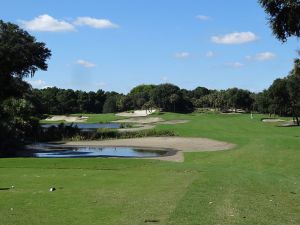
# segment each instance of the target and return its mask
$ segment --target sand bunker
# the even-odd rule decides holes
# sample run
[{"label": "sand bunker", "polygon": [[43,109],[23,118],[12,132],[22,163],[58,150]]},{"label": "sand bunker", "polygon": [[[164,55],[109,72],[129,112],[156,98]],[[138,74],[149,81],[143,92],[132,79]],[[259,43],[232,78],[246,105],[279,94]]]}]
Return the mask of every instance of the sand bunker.
[{"label": "sand bunker", "polygon": [[136,110],[132,112],[124,112],[116,114],[116,116],[131,117],[145,117],[149,115],[150,115],[156,111],[157,110]]},{"label": "sand bunker", "polygon": [[77,116],[53,116],[51,117],[46,119],[46,121],[60,121],[73,122],[77,123],[75,122],[86,122],[88,118],[89,117]]},{"label": "sand bunker", "polygon": [[281,124],[280,126],[283,127],[288,127],[297,126],[297,123],[295,121],[291,120],[292,121],[288,121],[286,122]]},{"label": "sand bunker", "polygon": [[273,119],[269,118],[271,119],[263,119],[262,122],[273,123],[280,122],[284,122],[284,120],[280,119]]},{"label": "sand bunker", "polygon": [[235,147],[235,145],[228,143],[209,139],[205,138],[195,138],[173,137],[147,137],[145,138],[123,139],[110,140],[98,141],[91,141],[69,142],[65,143],[65,145],[84,146],[99,146],[108,147],[112,146],[117,147],[133,147],[140,148],[163,149],[172,149],[176,151],[176,154],[158,157],[152,159],[168,160],[167,161],[184,162],[183,152],[192,152],[215,151],[226,150]]}]

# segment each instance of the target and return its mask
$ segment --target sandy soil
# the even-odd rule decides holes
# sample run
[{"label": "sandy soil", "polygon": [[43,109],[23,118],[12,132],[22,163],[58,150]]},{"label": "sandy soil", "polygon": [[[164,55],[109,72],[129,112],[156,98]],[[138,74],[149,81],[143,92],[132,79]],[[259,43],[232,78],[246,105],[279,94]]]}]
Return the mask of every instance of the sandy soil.
[{"label": "sandy soil", "polygon": [[183,152],[192,152],[215,151],[226,150],[235,147],[235,145],[228,143],[209,139],[205,138],[195,138],[173,137],[145,137],[147,138],[123,139],[110,140],[98,141],[91,141],[69,142],[65,143],[65,145],[86,146],[106,146],[125,147],[129,147],[148,148],[160,150],[165,149],[172,149],[171,153],[166,156],[152,158],[154,159],[165,160],[169,161],[182,162],[184,161]]},{"label": "sandy soil", "polygon": [[149,115],[155,112],[157,110],[136,110],[133,112],[124,112],[116,114],[116,116],[131,117],[144,117]]},{"label": "sandy soil", "polygon": [[52,117],[45,119],[48,121],[59,121],[74,122],[86,122],[88,118],[88,117],[72,116],[52,116]]},{"label": "sandy soil", "polygon": [[276,123],[277,122],[284,122],[284,120],[280,119],[263,119],[262,122],[272,123],[272,122]]}]

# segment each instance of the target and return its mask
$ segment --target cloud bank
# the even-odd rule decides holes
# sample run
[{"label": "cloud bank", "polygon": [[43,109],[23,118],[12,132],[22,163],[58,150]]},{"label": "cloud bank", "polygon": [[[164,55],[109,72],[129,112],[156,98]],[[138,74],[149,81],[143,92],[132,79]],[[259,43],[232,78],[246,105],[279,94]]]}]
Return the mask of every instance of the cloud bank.
[{"label": "cloud bank", "polygon": [[21,25],[26,29],[31,31],[35,31],[54,32],[74,31],[75,27],[71,24],[63,20],[58,20],[46,14],[43,15],[41,15],[33,19],[28,21],[23,21],[25,20],[20,21]]},{"label": "cloud bank", "polygon": [[87,26],[98,29],[105,29],[114,28],[118,28],[119,26],[113,23],[109,20],[105,19],[98,19],[90,17],[79,17],[74,21],[74,25],[81,26]]},{"label": "cloud bank", "polygon": [[89,17],[79,17],[71,23],[64,20],[60,20],[46,14],[37,17],[31,20],[25,21],[27,20],[21,20],[19,21],[21,25],[23,28],[31,31],[46,32],[65,32],[76,31],[75,26],[86,26],[97,29],[103,29],[116,28],[120,27],[118,25],[111,22],[110,20],[106,19],[100,19]]}]

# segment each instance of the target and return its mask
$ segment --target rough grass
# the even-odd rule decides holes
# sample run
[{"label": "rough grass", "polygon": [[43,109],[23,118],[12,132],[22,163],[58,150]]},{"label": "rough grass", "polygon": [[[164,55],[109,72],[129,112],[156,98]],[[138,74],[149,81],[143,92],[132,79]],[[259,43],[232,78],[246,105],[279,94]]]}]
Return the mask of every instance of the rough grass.
[{"label": "rough grass", "polygon": [[[129,159],[0,159],[0,188],[15,186],[14,190],[0,190],[0,225],[13,225],[58,224],[62,225],[83,224],[126,224],[130,225],[141,224],[196,225],[200,224],[209,225],[255,224],[264,225],[300,225],[300,128],[296,127],[282,128],[273,124],[263,123],[259,120],[264,116],[255,115],[253,120],[247,115],[191,114],[187,115],[167,113],[159,116],[165,119],[186,119],[191,121],[187,124],[169,125],[159,125],[156,129],[170,129],[182,136],[204,137],[231,142],[237,144],[236,148],[228,151],[195,153],[185,153],[185,163],[178,163]],[[58,190],[54,192],[47,191],[54,185]]]}]

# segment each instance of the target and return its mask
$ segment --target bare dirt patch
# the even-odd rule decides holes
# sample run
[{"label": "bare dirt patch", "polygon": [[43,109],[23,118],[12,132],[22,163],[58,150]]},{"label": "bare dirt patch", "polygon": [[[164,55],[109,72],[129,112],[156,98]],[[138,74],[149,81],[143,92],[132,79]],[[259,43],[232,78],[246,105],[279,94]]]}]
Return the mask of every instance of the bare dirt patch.
[{"label": "bare dirt patch", "polygon": [[223,142],[205,138],[196,138],[174,137],[147,137],[145,138],[123,139],[110,140],[96,141],[91,141],[69,142],[65,143],[65,145],[86,146],[98,146],[109,147],[113,146],[118,147],[133,147],[140,148],[163,149],[172,149],[176,151],[176,154],[152,158],[154,159],[165,160],[169,161],[182,162],[184,161],[183,152],[193,152],[216,151],[227,150],[236,146],[230,143]]},{"label": "bare dirt patch", "polygon": [[88,118],[89,117],[77,116],[53,116],[51,117],[46,119],[46,121],[59,121],[74,122],[86,122]]}]

